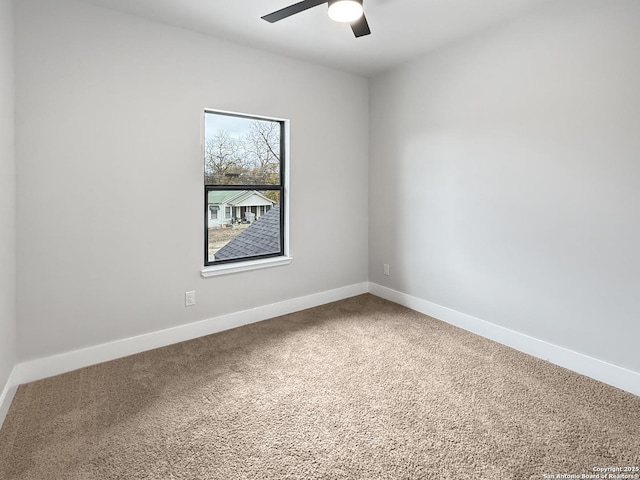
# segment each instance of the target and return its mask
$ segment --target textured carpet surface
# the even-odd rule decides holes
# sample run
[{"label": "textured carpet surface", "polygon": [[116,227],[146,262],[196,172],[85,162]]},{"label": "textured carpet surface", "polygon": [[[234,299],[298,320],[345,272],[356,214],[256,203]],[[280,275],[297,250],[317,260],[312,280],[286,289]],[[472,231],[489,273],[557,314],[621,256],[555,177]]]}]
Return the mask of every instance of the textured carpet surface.
[{"label": "textured carpet surface", "polygon": [[594,467],[640,467],[640,398],[552,365],[370,295],[365,295],[87,368],[19,387],[0,435],[0,478],[4,480],[31,479],[61,480],[126,479],[320,479],[541,479],[559,475],[595,475]]}]

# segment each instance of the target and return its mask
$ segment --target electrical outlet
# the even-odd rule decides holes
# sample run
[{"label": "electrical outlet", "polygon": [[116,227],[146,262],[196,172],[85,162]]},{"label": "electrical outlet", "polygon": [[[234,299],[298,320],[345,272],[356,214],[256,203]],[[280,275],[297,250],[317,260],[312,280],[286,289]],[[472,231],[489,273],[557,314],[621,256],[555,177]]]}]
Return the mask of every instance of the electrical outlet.
[{"label": "electrical outlet", "polygon": [[185,306],[192,306],[196,304],[196,302],[195,291],[190,291],[185,293]]},{"label": "electrical outlet", "polygon": [[384,271],[384,275],[389,276],[390,274],[390,268],[389,264],[385,264],[383,265]]}]

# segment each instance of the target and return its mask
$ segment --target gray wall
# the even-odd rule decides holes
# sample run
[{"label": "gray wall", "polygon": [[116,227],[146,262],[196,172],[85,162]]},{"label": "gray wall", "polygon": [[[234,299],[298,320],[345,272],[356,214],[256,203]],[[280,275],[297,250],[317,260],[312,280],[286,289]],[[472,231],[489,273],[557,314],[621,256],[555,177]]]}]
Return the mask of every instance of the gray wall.
[{"label": "gray wall", "polygon": [[[371,281],[429,301],[635,371],[640,372],[637,341],[640,336],[640,208],[640,2],[633,0],[573,0],[549,3],[534,14],[419,59],[374,80],[371,86],[369,267]],[[391,276],[383,276],[383,263],[391,264]]]},{"label": "gray wall", "polygon": [[[22,0],[16,4],[16,84],[18,183],[18,357],[23,361],[111,341],[367,281],[368,85],[359,77],[233,45],[226,42],[78,2],[59,0]],[[229,276],[202,279],[199,274],[203,264],[203,210],[201,120],[203,108],[215,108],[291,119],[291,265]],[[197,290],[197,306],[184,308],[184,291]]]},{"label": "gray wall", "polygon": [[14,140],[14,73],[13,50],[13,20],[11,0],[0,0],[0,391],[1,393],[13,368],[16,356],[15,352],[16,330],[16,231],[15,208],[16,186]]}]

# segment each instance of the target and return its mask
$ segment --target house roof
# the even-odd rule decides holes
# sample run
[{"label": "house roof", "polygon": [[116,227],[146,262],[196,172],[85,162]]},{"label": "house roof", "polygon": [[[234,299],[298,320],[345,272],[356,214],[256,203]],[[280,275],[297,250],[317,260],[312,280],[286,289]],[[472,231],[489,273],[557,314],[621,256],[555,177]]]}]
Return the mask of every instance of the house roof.
[{"label": "house roof", "polygon": [[227,191],[229,190],[221,191],[215,190],[208,192],[208,204],[221,204],[236,205],[255,195],[259,196],[263,200],[267,201],[273,204],[274,202],[270,199],[259,192],[254,190],[249,191],[245,190],[241,191]]},{"label": "house roof", "polygon": [[236,237],[230,241],[215,254],[215,260],[224,260],[270,254],[276,253],[280,252],[280,205],[276,205],[262,216]]},{"label": "house roof", "polygon": [[228,201],[236,196],[240,193],[245,193],[247,192],[229,191],[208,191],[208,204],[217,204],[228,203]]}]

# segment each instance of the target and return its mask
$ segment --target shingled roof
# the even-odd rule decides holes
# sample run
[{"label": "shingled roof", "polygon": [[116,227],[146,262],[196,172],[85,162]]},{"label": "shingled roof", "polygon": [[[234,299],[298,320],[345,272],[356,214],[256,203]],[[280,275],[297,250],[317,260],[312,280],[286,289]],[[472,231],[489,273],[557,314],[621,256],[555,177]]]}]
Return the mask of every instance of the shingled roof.
[{"label": "shingled roof", "polygon": [[253,223],[245,230],[230,241],[214,255],[216,261],[271,254],[280,252],[280,205],[276,205]]}]

